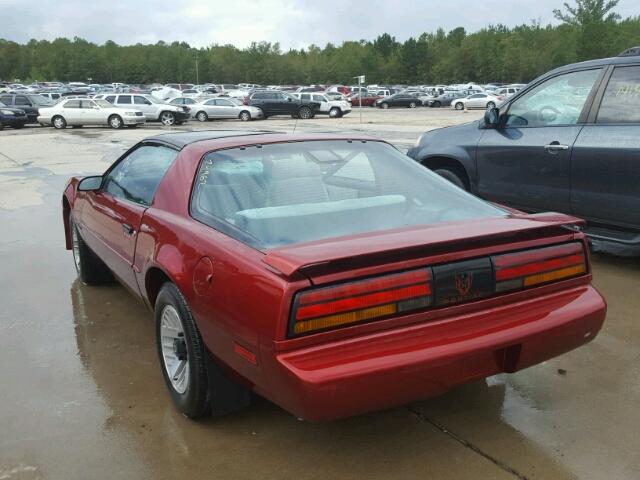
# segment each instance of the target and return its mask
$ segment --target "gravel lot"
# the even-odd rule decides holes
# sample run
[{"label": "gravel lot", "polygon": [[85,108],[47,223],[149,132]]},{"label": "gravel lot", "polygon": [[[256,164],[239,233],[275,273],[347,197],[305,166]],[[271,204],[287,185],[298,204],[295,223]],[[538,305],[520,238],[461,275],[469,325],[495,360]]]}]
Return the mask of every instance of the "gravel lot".
[{"label": "gravel lot", "polygon": [[[66,179],[72,175],[100,172],[123,151],[141,138],[167,130],[151,124],[142,128],[117,131],[99,128],[60,131],[38,127],[0,131],[0,219],[4,225],[0,241],[0,379],[0,479],[111,479],[115,478],[328,479],[637,479],[640,471],[640,417],[636,412],[640,401],[640,261],[597,255],[594,259],[595,283],[609,301],[609,314],[603,330],[593,343],[556,359],[512,375],[501,375],[455,389],[444,396],[382,412],[326,424],[302,423],[265,400],[238,414],[195,423],[175,413],[157,365],[151,314],[120,286],[90,287],[77,283],[71,253],[64,250],[60,197]],[[410,147],[424,130],[481,118],[483,112],[457,112],[449,109],[381,110],[363,108],[361,123],[358,110],[342,119],[321,118],[299,122],[284,117],[249,123],[235,121],[195,122],[174,129],[260,129],[293,132],[363,132],[389,140],[403,150]]]}]

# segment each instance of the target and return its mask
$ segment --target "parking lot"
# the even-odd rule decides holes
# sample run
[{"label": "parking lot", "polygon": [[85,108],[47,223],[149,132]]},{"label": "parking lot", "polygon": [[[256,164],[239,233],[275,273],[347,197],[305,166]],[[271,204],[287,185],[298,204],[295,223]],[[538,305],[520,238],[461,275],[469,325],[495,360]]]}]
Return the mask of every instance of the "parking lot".
[{"label": "parking lot", "polygon": [[[152,315],[121,286],[91,287],[78,283],[70,251],[65,251],[60,196],[68,176],[100,173],[122,152],[142,138],[168,130],[151,124],[135,129],[86,128],[78,130],[35,127],[0,132],[0,199],[2,280],[0,319],[0,405],[0,479],[174,478],[321,479],[391,478],[504,479],[637,479],[640,468],[640,416],[636,413],[640,398],[640,296],[640,261],[598,254],[593,258],[594,282],[610,304],[604,328],[592,344],[512,375],[501,375],[454,389],[442,396],[395,409],[324,424],[303,423],[265,400],[257,399],[250,408],[230,416],[194,422],[180,416],[172,406],[158,367]],[[406,151],[425,130],[481,118],[482,111],[466,112],[426,108],[387,110],[364,108],[340,119],[293,120],[285,117],[242,123],[238,121],[190,122],[173,130],[218,129],[367,133],[387,140]]]}]

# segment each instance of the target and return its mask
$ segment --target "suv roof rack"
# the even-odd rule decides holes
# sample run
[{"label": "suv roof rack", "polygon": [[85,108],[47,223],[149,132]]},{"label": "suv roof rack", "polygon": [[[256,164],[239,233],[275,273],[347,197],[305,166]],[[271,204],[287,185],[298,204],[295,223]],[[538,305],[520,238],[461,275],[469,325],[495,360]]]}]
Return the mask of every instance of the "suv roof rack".
[{"label": "suv roof rack", "polygon": [[627,49],[618,55],[618,57],[640,56],[640,46],[635,46],[637,47],[632,47]]}]

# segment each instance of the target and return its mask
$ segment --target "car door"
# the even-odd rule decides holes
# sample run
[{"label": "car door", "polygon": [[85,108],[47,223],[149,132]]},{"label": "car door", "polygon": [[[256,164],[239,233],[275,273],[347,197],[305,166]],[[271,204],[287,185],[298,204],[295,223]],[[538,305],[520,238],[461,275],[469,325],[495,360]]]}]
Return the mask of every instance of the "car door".
[{"label": "car door", "polygon": [[133,104],[135,109],[142,111],[147,119],[156,119],[156,109],[150,100],[149,100],[143,96],[139,95],[133,95]]},{"label": "car door", "polygon": [[486,106],[487,96],[486,94],[473,94],[468,97],[466,103],[466,108],[483,108]]},{"label": "car door", "polygon": [[583,127],[575,143],[571,163],[572,186],[571,195],[572,214],[597,222],[618,226],[640,228],[640,64],[614,67],[608,80],[603,83],[593,108],[589,123]]},{"label": "car door", "polygon": [[81,120],[82,118],[80,110],[80,99],[72,99],[67,101],[63,105],[63,109],[62,114],[65,120],[68,125],[77,125],[81,124]]},{"label": "car door", "polygon": [[145,210],[151,205],[155,191],[162,178],[177,155],[176,151],[166,146],[154,144],[143,144],[126,153],[104,176],[101,189],[94,192],[86,192],[86,200],[81,211],[81,230],[85,241],[127,287],[139,292],[133,269],[136,241],[139,227]]},{"label": "car door", "polygon": [[476,192],[487,199],[533,211],[550,210],[570,212],[571,159],[572,147],[585,121],[592,93],[602,73],[602,67],[575,71],[556,75],[538,83],[506,105],[501,113],[498,128],[482,130],[476,152]]},{"label": "car door", "polygon": [[215,103],[216,117],[223,118],[234,118],[237,116],[236,109],[236,104],[229,100],[225,99],[215,99]]},{"label": "car door", "polygon": [[103,118],[104,114],[98,106],[92,100],[82,99],[79,110],[81,121],[78,123],[88,125],[93,125],[106,124],[106,118]]},{"label": "car door", "polygon": [[274,104],[277,109],[278,113],[285,114],[296,114],[298,110],[299,105],[295,98],[289,95],[282,93],[277,93],[273,95],[275,95]]}]

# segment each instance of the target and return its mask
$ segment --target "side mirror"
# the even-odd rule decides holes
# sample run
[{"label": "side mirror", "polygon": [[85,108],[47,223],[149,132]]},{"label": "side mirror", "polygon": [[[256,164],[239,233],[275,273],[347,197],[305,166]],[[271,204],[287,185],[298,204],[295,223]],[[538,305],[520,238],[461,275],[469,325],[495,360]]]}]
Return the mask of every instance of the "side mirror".
[{"label": "side mirror", "polygon": [[485,127],[490,128],[497,128],[499,120],[499,111],[497,107],[488,108],[485,112],[484,119]]},{"label": "side mirror", "polygon": [[103,177],[101,176],[90,176],[82,179],[79,183],[77,189],[79,191],[95,191],[99,189],[102,185]]}]

